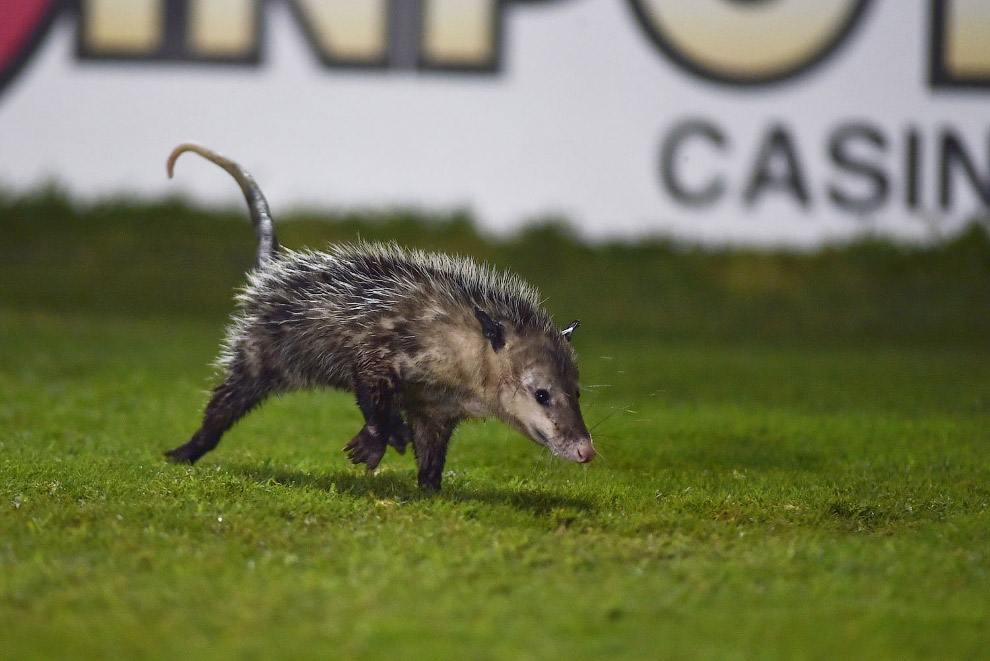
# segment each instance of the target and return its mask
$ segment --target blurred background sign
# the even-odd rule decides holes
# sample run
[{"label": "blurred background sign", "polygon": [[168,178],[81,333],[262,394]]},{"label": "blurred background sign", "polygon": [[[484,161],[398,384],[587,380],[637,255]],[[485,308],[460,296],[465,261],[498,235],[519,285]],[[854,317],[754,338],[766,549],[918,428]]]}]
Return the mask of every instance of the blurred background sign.
[{"label": "blurred background sign", "polygon": [[89,0],[4,0],[0,7],[0,186],[21,191],[54,180],[82,198],[121,194],[156,197],[178,192],[207,203],[235,203],[239,192],[207,163],[182,162],[174,182],[165,181],[164,160],[172,146],[183,140],[198,140],[239,160],[256,175],[276,210],[294,207],[472,209],[486,228],[503,229],[548,216],[567,218],[589,236],[671,235],[704,242],[809,245],[869,232],[918,239],[948,233],[990,206],[990,4],[984,0]]}]

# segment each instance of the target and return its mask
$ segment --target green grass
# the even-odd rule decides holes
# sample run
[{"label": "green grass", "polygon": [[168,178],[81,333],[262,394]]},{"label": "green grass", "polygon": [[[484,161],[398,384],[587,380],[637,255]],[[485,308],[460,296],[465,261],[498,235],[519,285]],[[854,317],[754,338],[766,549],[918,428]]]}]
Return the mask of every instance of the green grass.
[{"label": "green grass", "polygon": [[340,448],[362,423],[349,395],[303,392],[272,401],[247,418],[192,470],[167,464],[160,452],[184,440],[197,426],[232,289],[251,255],[250,233],[236,212],[215,219],[179,203],[75,208],[57,197],[0,198],[0,431],[0,655],[4,658],[74,657],[411,658],[990,658],[990,242],[979,228],[940,247],[908,249],[870,242],[810,255],[726,251],[710,254],[663,243],[586,247],[553,228],[488,242],[458,216],[429,226],[397,214],[371,222],[345,218],[332,225],[304,219],[286,224],[280,238],[289,246],[320,245],[326,237],[393,235],[404,243],[460,250],[511,266],[542,287],[559,319],[583,318],[575,340],[587,393],[581,399],[602,456],[587,467],[557,461],[498,422],[466,424],[455,434],[442,493],[431,497],[416,490],[413,458],[390,452],[375,475],[352,468]]}]

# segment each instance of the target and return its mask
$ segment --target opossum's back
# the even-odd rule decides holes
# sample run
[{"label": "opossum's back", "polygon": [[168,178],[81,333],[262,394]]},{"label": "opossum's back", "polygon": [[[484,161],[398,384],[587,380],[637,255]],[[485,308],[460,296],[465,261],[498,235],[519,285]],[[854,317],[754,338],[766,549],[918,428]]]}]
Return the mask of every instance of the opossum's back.
[{"label": "opossum's back", "polygon": [[534,324],[552,331],[552,322],[539,305],[539,295],[536,290],[513,275],[496,271],[467,259],[440,254],[404,250],[394,245],[362,244],[334,246],[329,252],[288,252],[269,267],[254,274],[242,300],[248,313],[257,314],[267,322],[283,324],[295,320],[311,319],[335,325],[342,324],[355,331],[391,314],[411,319],[427,308],[473,309],[479,305],[494,316],[506,318],[517,324]]},{"label": "opossum's back", "polygon": [[374,319],[394,311],[401,304],[423,299],[412,295],[424,289],[423,281],[405,277],[399,263],[377,264],[348,255],[340,256],[332,253],[298,252],[288,254],[273,262],[269,268],[252,274],[250,281],[241,298],[245,312],[264,324],[304,324],[309,321],[332,326],[346,326],[352,331],[365,327]]}]

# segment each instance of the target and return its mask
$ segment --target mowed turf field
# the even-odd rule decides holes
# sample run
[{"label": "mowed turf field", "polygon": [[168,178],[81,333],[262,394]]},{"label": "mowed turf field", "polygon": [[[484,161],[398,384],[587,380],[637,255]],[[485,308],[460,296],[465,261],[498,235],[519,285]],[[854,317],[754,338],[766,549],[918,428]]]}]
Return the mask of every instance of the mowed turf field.
[{"label": "mowed turf field", "polygon": [[362,423],[349,394],[304,392],[272,400],[239,425],[193,469],[164,463],[162,451],[186,440],[198,423],[232,294],[252,256],[252,233],[240,209],[208,214],[175,201],[154,205],[122,202],[78,209],[52,191],[22,200],[0,194],[0,656],[11,659],[58,658],[990,658],[990,239],[977,227],[929,249],[912,249],[871,241],[811,254],[694,250],[661,242],[587,247],[553,224],[499,242],[479,236],[462,213],[428,221],[403,212],[323,221],[298,214],[279,226],[282,242],[293,248],[360,236],[464,253],[516,270],[543,290],[558,321],[583,320],[575,336],[585,390],[581,400],[601,456],[587,467],[564,463],[496,421],[466,424],[455,434],[440,495],[424,495],[415,488],[414,459],[391,451],[373,476],[349,465],[341,448]]}]

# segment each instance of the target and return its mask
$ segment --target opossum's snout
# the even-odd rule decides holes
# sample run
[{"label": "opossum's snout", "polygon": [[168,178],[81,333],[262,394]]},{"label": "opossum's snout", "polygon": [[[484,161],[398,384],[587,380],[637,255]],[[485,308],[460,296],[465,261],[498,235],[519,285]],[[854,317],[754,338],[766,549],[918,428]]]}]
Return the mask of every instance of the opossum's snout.
[{"label": "opossum's snout", "polygon": [[556,441],[547,436],[544,432],[534,427],[530,433],[531,438],[549,449],[557,456],[579,463],[587,463],[594,459],[597,454],[590,436],[581,437],[573,441]]},{"label": "opossum's snout", "polygon": [[557,446],[550,444],[550,449],[557,455],[574,462],[581,463],[587,463],[591,461],[595,458],[597,453],[593,446],[592,440],[590,436],[574,442]]},{"label": "opossum's snout", "polygon": [[576,460],[580,463],[587,463],[594,459],[597,453],[594,448],[590,438],[585,443],[575,446],[575,450]]}]

